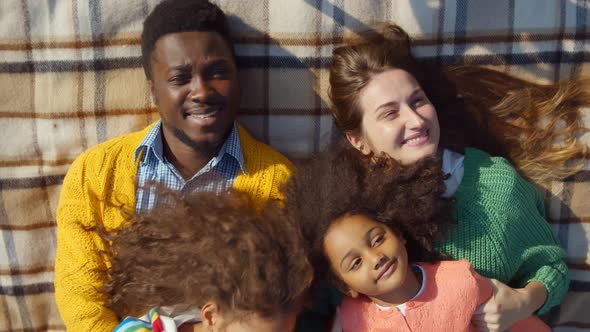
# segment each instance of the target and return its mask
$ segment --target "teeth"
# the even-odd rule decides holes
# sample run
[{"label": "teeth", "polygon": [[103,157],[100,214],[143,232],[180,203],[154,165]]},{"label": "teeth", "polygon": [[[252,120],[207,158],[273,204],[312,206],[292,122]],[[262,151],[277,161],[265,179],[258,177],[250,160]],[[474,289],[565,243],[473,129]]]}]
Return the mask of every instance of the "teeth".
[{"label": "teeth", "polygon": [[195,117],[199,119],[203,119],[211,117],[215,115],[218,111],[219,110],[215,110],[204,114],[189,114],[189,116]]},{"label": "teeth", "polygon": [[412,139],[406,141],[406,144],[412,144],[417,142],[428,134],[427,133],[425,130],[421,135]]}]

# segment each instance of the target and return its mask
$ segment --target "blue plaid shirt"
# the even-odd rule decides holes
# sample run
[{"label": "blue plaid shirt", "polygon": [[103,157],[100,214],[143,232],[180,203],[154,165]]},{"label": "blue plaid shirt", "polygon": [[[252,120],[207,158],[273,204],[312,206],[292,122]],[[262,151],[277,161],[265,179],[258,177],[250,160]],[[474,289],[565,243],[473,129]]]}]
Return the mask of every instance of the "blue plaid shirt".
[{"label": "blue plaid shirt", "polygon": [[[142,155],[137,174],[136,205],[136,213],[153,208],[156,203],[156,188],[146,186],[149,182],[154,181],[167,188],[185,193],[209,191],[221,192],[231,189],[239,170],[246,174],[243,156],[237,129],[234,125],[230,134],[218,153],[200,170],[186,182],[179,171],[165,159],[162,138],[161,121],[158,121],[148,133],[135,151],[135,161]],[[143,156],[140,151],[144,151]]]}]

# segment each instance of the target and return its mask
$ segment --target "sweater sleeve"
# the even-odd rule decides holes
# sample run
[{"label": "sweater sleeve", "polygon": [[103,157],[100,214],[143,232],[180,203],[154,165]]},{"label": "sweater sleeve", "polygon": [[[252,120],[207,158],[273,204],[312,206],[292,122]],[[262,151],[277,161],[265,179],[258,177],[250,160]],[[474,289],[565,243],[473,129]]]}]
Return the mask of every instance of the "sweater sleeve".
[{"label": "sweater sleeve", "polygon": [[547,298],[543,306],[537,312],[542,314],[561,302],[569,286],[569,271],[564,261],[566,253],[557,240],[550,226],[545,219],[544,204],[540,193],[528,181],[517,175],[515,202],[514,207],[520,215],[519,228],[516,232],[516,245],[520,246],[521,263],[511,282],[514,286],[522,287],[533,281],[537,281],[545,285],[547,292]]},{"label": "sweater sleeve", "polygon": [[276,169],[274,173],[275,175],[272,184],[269,200],[277,203],[282,206],[284,205],[284,200],[285,198],[282,192],[283,187],[290,177],[292,175],[295,173],[295,168],[289,160],[285,158],[281,158],[275,167]]},{"label": "sweater sleeve", "polygon": [[106,296],[100,290],[107,277],[105,262],[100,258],[101,241],[94,233],[85,229],[100,221],[101,215],[96,205],[100,204],[98,198],[94,196],[89,184],[94,174],[89,174],[87,158],[88,152],[82,155],[73,163],[64,180],[57,210],[57,247],[55,265],[55,294],[57,306],[68,331],[111,331],[118,325],[118,319],[114,313],[105,307]]}]

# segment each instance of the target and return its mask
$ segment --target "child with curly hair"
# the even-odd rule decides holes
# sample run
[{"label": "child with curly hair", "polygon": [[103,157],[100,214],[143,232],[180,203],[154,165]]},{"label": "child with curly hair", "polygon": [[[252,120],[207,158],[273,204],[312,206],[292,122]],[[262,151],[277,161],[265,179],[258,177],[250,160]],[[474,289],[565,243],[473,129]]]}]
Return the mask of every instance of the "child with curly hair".
[{"label": "child with curly hair", "polygon": [[292,331],[295,325],[295,318],[311,283],[313,274],[300,233],[279,207],[270,206],[262,211],[255,211],[245,197],[235,195],[219,196],[213,193],[196,193],[183,196],[179,193],[167,191],[160,194],[164,202],[148,212],[132,216],[132,221],[115,233],[102,236],[113,243],[106,254],[110,257],[109,280],[104,289],[109,298],[107,306],[120,317],[146,315],[141,318],[127,317],[114,331]]},{"label": "child with curly hair", "polygon": [[[441,239],[454,222],[448,200],[440,198],[445,189],[439,160],[432,156],[409,166],[402,166],[389,157],[381,157],[373,161],[361,160],[345,149],[303,166],[287,186],[287,210],[296,217],[311,250],[310,256],[316,272],[316,283],[326,282],[347,295],[341,303],[335,326],[339,324],[344,331],[479,331],[471,320],[476,308],[492,296],[492,284],[476,272],[467,260],[452,261],[434,249],[434,243]],[[509,331],[550,331],[549,327],[536,317],[529,316],[511,326]]]}]

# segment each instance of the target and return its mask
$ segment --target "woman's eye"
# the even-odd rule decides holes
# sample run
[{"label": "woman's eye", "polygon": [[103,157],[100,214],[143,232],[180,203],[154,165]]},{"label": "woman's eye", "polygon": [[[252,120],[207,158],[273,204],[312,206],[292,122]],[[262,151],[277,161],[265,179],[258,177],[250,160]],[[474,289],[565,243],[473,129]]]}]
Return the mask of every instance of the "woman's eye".
[{"label": "woman's eye", "polygon": [[427,102],[426,98],[420,97],[421,98],[417,98],[414,102],[414,105],[417,107],[425,105]]},{"label": "woman's eye", "polygon": [[386,119],[392,119],[396,117],[397,115],[397,111],[387,111],[383,114],[383,118]]}]

